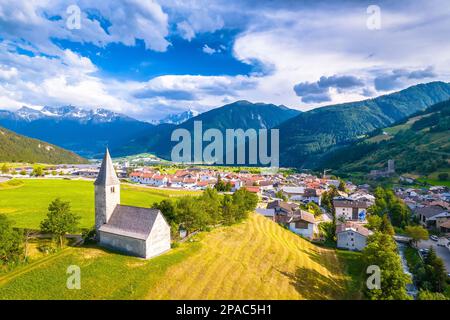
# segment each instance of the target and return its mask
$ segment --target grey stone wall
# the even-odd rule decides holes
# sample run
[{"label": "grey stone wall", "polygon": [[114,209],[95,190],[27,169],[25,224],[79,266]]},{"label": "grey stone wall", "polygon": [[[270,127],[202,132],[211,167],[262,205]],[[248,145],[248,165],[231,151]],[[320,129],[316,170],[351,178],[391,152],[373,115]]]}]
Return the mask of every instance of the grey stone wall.
[{"label": "grey stone wall", "polygon": [[[120,184],[114,186],[95,186],[95,225],[97,230],[102,225],[108,222],[117,204],[120,204]],[[114,192],[110,191],[112,187],[114,187]]]},{"label": "grey stone wall", "polygon": [[144,240],[136,239],[132,238],[100,231],[99,233],[100,241],[100,245],[112,249],[131,255],[141,257],[146,257],[146,243]]}]

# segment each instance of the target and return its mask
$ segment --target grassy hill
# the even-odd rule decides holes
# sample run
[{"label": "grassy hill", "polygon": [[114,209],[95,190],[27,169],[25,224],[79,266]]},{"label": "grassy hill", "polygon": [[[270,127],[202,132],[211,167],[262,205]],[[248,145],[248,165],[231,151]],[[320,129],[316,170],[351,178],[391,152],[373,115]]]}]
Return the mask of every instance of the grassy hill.
[{"label": "grassy hill", "polygon": [[[46,217],[49,203],[59,196],[63,201],[71,201],[72,211],[81,217],[81,228],[91,228],[94,224],[94,190],[93,181],[77,180],[26,179],[23,180],[12,180],[9,182],[0,183],[0,213],[6,214],[9,218],[15,221],[15,226],[23,228],[39,229],[40,222]],[[166,198],[176,196],[197,194],[199,193],[194,191],[162,190],[122,184],[121,189],[121,200],[123,204],[136,206],[149,207],[154,202],[160,201]]]},{"label": "grassy hill", "polygon": [[87,160],[74,153],[45,142],[20,135],[4,128],[0,127],[0,161],[9,162],[47,163],[52,164],[70,163],[71,164],[87,163]]},{"label": "grassy hill", "polygon": [[394,159],[397,173],[415,173],[421,175],[428,175],[440,171],[449,172],[450,150],[450,100],[431,106],[431,107],[389,127],[375,131],[357,143],[332,153],[326,157],[321,167],[334,168],[341,173],[362,172],[366,173],[373,169],[385,167],[388,159]]},{"label": "grassy hill", "polygon": [[313,168],[318,164],[321,157],[334,150],[357,140],[362,136],[379,128],[387,127],[435,104],[450,99],[450,84],[442,82],[431,82],[410,87],[401,91],[372,99],[317,108],[300,114],[288,120],[280,125],[280,161],[282,166],[289,166]]},{"label": "grassy hill", "polygon": [[[350,275],[344,272],[343,262],[334,250],[318,247],[263,217],[253,214],[246,222],[230,227],[223,227],[198,235],[195,241],[183,243],[178,247],[165,254],[150,260],[145,260],[112,253],[100,248],[70,248],[4,275],[0,277],[0,299],[335,299],[358,298],[358,289]],[[67,277],[66,270],[68,266],[76,264],[81,268],[81,290],[67,290],[66,285]]]}]

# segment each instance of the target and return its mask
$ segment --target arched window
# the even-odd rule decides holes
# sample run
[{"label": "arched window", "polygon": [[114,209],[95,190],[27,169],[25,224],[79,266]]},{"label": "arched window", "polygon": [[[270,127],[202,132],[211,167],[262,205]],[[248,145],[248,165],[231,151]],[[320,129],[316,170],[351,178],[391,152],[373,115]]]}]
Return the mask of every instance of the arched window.
[{"label": "arched window", "polygon": [[111,188],[111,193],[115,193],[115,188],[113,185]]}]

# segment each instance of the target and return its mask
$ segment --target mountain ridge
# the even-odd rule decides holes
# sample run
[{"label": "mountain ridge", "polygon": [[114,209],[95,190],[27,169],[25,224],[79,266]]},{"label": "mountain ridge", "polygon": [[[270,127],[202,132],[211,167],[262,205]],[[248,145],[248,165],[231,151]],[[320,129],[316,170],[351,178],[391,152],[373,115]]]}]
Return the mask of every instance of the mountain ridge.
[{"label": "mountain ridge", "polygon": [[443,82],[430,82],[430,83],[415,85],[397,92],[365,100],[322,107],[304,112],[293,118],[288,120],[277,127],[280,131],[280,161],[282,165],[302,168],[306,167],[313,168],[323,155],[337,147],[350,143],[360,136],[379,128],[387,126],[418,111],[423,110],[432,105],[450,98],[450,84]]},{"label": "mountain ridge", "polygon": [[88,163],[88,161],[72,152],[43,141],[20,135],[10,130],[0,127],[0,161],[7,162],[20,162],[58,164],[75,164]]}]

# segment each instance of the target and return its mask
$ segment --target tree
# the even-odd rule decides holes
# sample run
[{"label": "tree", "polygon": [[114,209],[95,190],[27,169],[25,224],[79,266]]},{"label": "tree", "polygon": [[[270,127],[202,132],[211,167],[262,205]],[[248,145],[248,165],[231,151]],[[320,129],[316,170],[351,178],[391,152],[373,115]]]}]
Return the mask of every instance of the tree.
[{"label": "tree", "polygon": [[419,301],[420,300],[450,300],[450,299],[445,296],[444,294],[440,293],[432,292],[425,290],[420,290],[417,297]]},{"label": "tree", "polygon": [[442,259],[437,256],[433,247],[430,247],[428,254],[424,261],[425,265],[426,273],[426,277],[431,286],[431,291],[436,292],[443,292],[446,286],[446,280],[447,276],[445,266]]},{"label": "tree", "polygon": [[339,183],[338,190],[342,192],[346,192],[346,185],[344,181],[342,180],[340,180]]},{"label": "tree", "polygon": [[446,173],[439,173],[438,175],[438,179],[441,181],[445,181],[449,179],[449,174],[445,172]]},{"label": "tree", "polygon": [[391,235],[377,231],[372,235],[368,237],[367,244],[362,253],[366,268],[371,265],[375,265],[379,267],[381,271],[381,285],[380,289],[366,289],[366,294],[370,299],[377,300],[404,300],[409,299],[406,290],[406,286],[410,281],[409,277],[404,273],[399,255],[397,253],[397,247]]},{"label": "tree", "polygon": [[306,206],[306,210],[311,213],[316,217],[318,217],[322,215],[322,211],[319,206],[315,203],[313,202],[309,202]]},{"label": "tree", "polygon": [[0,213],[0,263],[6,263],[18,260],[23,253],[23,238],[21,232],[14,230],[12,226],[12,222],[4,215]]},{"label": "tree", "polygon": [[177,219],[176,211],[176,207],[173,201],[171,200],[165,199],[158,203],[156,202],[151,205],[151,208],[155,209],[159,209],[166,219],[169,224],[176,221]]},{"label": "tree", "polygon": [[70,202],[65,202],[60,199],[61,198],[57,198],[49,204],[47,218],[41,222],[41,231],[45,233],[50,233],[54,235],[59,241],[60,247],[63,247],[63,240],[65,235],[70,232],[76,232],[80,218],[80,217],[71,212],[70,207]]},{"label": "tree", "polygon": [[419,225],[415,226],[406,226],[405,231],[408,236],[411,237],[413,245],[417,247],[417,243],[421,240],[427,240],[429,236],[428,232],[426,229]]},{"label": "tree", "polygon": [[400,199],[396,197],[392,190],[386,190],[381,187],[377,187],[374,192],[375,198],[375,203],[367,209],[370,215],[377,215],[381,217],[386,214],[389,215],[390,220],[393,225],[399,227],[403,227],[407,224],[409,212],[407,207]]},{"label": "tree", "polygon": [[275,193],[275,197],[284,200],[282,201],[287,201],[287,197],[283,194],[282,190],[280,190]]},{"label": "tree", "polygon": [[255,210],[258,202],[258,198],[256,194],[252,193],[245,189],[241,188],[235,192],[232,197],[233,199],[233,203],[237,208],[235,220],[240,221],[248,217],[248,213]]},{"label": "tree", "polygon": [[236,216],[237,208],[233,202],[233,198],[229,195],[225,195],[222,200],[222,215],[224,224],[229,225],[230,225],[236,222]]},{"label": "tree", "polygon": [[42,166],[36,165],[33,168],[33,170],[31,174],[31,176],[37,176],[35,177],[42,176],[44,175],[44,171]]},{"label": "tree", "polygon": [[336,224],[331,221],[329,222],[323,222],[319,224],[319,230],[320,236],[324,238],[325,240],[325,242],[335,242],[336,240],[336,235],[335,237],[336,229]]},{"label": "tree", "polygon": [[218,192],[223,192],[227,191],[227,184],[225,184],[220,175],[218,175],[218,179],[214,187]]},{"label": "tree", "polygon": [[339,195],[338,191],[335,186],[331,186],[329,190],[322,193],[321,200],[321,202],[323,206],[328,212],[333,214],[334,217],[335,213],[335,212],[333,204],[333,199]]},{"label": "tree", "polygon": [[385,234],[393,236],[395,233],[394,229],[387,215],[383,215],[382,220],[381,218],[381,223],[379,227],[379,231]]},{"label": "tree", "polygon": [[210,219],[204,208],[198,200],[190,196],[186,196],[179,199],[176,204],[176,215],[179,222],[189,234],[195,231],[204,229],[210,222]]},{"label": "tree", "polygon": [[376,215],[371,215],[367,218],[368,224],[365,226],[369,229],[375,231],[379,231],[382,223],[382,219],[380,216]]},{"label": "tree", "polygon": [[212,224],[218,224],[222,219],[221,204],[221,200],[219,195],[216,189],[207,188],[203,193],[199,200],[201,201],[206,212],[210,218]]},{"label": "tree", "polygon": [[1,168],[1,173],[3,174],[7,174],[9,172],[9,168],[6,163],[4,163]]}]

